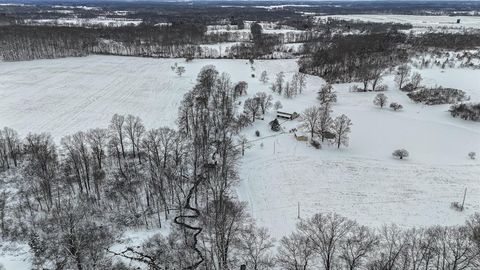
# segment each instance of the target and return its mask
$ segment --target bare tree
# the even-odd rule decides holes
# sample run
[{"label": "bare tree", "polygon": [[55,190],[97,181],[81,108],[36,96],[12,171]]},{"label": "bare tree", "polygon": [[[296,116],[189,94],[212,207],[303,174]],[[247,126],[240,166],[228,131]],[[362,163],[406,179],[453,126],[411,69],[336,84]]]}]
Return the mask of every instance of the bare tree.
[{"label": "bare tree", "polygon": [[380,94],[377,94],[373,101],[374,105],[380,106],[382,109],[387,103],[387,101],[388,99],[386,95],[382,93],[378,93]]},{"label": "bare tree", "polygon": [[255,96],[255,98],[258,98],[258,101],[260,105],[263,116],[264,115],[268,109],[272,107],[272,101],[273,99],[271,95],[267,95],[267,93],[263,92],[258,92]]},{"label": "bare tree", "polygon": [[234,87],[234,97],[235,99],[240,96],[248,94],[247,93],[248,84],[244,81],[239,81]]},{"label": "bare tree", "polygon": [[370,261],[368,264],[368,269],[377,270],[390,270],[403,269],[399,264],[401,263],[400,260],[406,246],[405,236],[403,231],[396,226],[392,225],[393,226],[385,226],[381,228],[380,235],[380,244],[378,248],[378,253],[375,259]]},{"label": "bare tree", "polygon": [[337,101],[337,96],[335,92],[333,91],[333,87],[330,83],[326,83],[328,84],[323,85],[318,93],[318,97],[317,98],[320,102],[322,104],[329,104]]},{"label": "bare tree", "polygon": [[331,116],[332,109],[331,111],[329,103],[324,103],[320,108],[320,118],[318,124],[318,132],[321,138],[322,142],[323,142],[325,138],[330,138],[333,121],[333,120]]},{"label": "bare tree", "polygon": [[53,209],[54,214],[44,217],[35,228],[34,234],[38,236],[30,239],[29,244],[32,249],[38,250],[40,245],[43,245],[40,251],[33,254],[36,256],[43,256],[44,263],[38,267],[43,269],[42,265],[56,265],[61,268],[82,270],[87,269],[105,269],[111,262],[106,255],[106,249],[114,242],[115,234],[112,230],[112,226],[99,224],[89,215],[87,206],[76,202],[66,202],[65,205],[59,206]]},{"label": "bare tree", "polygon": [[334,121],[332,127],[333,132],[334,130],[335,136],[335,141],[338,149],[343,144],[344,146],[348,146],[349,137],[348,136],[351,131],[351,125],[352,125],[351,121],[347,116],[342,114],[342,115],[337,117]]},{"label": "bare tree", "polygon": [[295,96],[296,94],[296,89],[287,81],[285,84],[283,91],[285,97],[287,98],[291,98]]},{"label": "bare tree", "polygon": [[409,152],[407,150],[403,149],[399,149],[395,150],[392,154],[393,156],[398,158],[401,159],[405,158],[409,156]]},{"label": "bare tree", "polygon": [[141,139],[143,135],[145,132],[145,128],[142,121],[138,116],[136,117],[132,115],[129,114],[125,119],[125,131],[126,137],[130,140],[130,144],[132,148],[132,152],[134,160],[137,156],[138,154],[138,160],[141,164],[140,149],[139,151]]},{"label": "bare tree", "polygon": [[282,95],[283,91],[283,87],[285,75],[284,72],[279,72],[276,76],[276,78],[274,84],[273,83],[274,87],[273,88],[275,89],[274,92],[278,92],[278,94]]},{"label": "bare tree", "polygon": [[269,80],[268,75],[266,70],[265,70],[261,73],[260,80],[263,84],[266,84],[268,81]]},{"label": "bare tree", "polygon": [[252,122],[254,122],[261,108],[261,104],[259,98],[257,97],[253,97],[255,98],[248,98],[244,103],[244,109],[245,113],[251,116],[252,120]]},{"label": "bare tree", "polygon": [[306,270],[313,269],[313,261],[315,253],[314,248],[312,244],[312,240],[308,236],[298,232],[293,232],[290,236],[282,238],[278,250],[276,262],[282,269],[289,270]]},{"label": "bare tree", "polygon": [[6,221],[6,210],[7,202],[9,198],[8,193],[7,195],[6,190],[2,190],[4,191],[0,193],[0,228],[2,232],[2,239],[5,239],[6,237],[7,232]]},{"label": "bare tree", "polygon": [[108,143],[108,130],[104,129],[96,128],[97,129],[92,129],[88,131],[87,136],[87,140],[89,144],[89,146],[96,161],[96,163],[99,169],[102,169],[103,163],[106,156],[106,154],[105,150]]},{"label": "bare tree", "polygon": [[341,242],[340,247],[341,252],[340,257],[344,262],[346,269],[351,270],[360,269],[364,265],[366,260],[374,251],[377,246],[379,241],[377,236],[367,227],[364,226],[354,225],[345,238],[345,240]]},{"label": "bare tree", "polygon": [[276,101],[274,104],[274,108],[275,110],[279,110],[279,109],[283,108],[283,106],[281,102],[280,101]]},{"label": "bare tree", "polygon": [[480,256],[480,249],[472,239],[471,237],[471,233],[466,226],[460,226],[456,227],[449,227],[441,228],[439,235],[439,243],[440,247],[439,258],[436,265],[437,269],[444,269],[459,270],[474,269],[478,268],[478,256]]},{"label": "bare tree", "polygon": [[252,270],[271,269],[274,265],[273,255],[271,253],[271,249],[274,245],[274,241],[271,238],[266,228],[257,228],[251,224],[244,229],[241,234],[240,245],[240,249],[242,254],[243,260]]},{"label": "bare tree", "polygon": [[408,65],[404,64],[406,65],[402,65],[397,68],[397,71],[394,79],[400,90],[402,88],[407,81],[409,76],[410,76],[411,70],[411,69]]},{"label": "bare tree", "polygon": [[306,74],[299,72],[297,74],[296,72],[297,81],[298,93],[301,95],[306,86]]},{"label": "bare tree", "polygon": [[206,264],[217,267],[215,269],[231,269],[233,260],[232,255],[234,248],[234,243],[238,241],[246,218],[246,214],[244,210],[244,205],[227,197],[213,201],[209,206],[210,207],[208,211],[203,211],[203,214],[201,218],[201,223],[205,231],[202,235],[201,241],[204,243],[207,255],[205,256],[207,260]]},{"label": "bare tree", "polygon": [[310,133],[311,139],[315,138],[314,137],[315,132],[317,131],[320,120],[321,112],[321,108],[317,106],[313,106],[304,110],[301,115],[301,120],[302,122],[301,127],[305,130]]},{"label": "bare tree", "polygon": [[381,89],[385,88],[385,86],[381,87],[379,87],[380,85],[378,85],[382,82],[384,74],[383,71],[383,67],[379,65],[376,65],[371,72],[371,79],[372,91],[378,91],[377,86],[380,90]]},{"label": "bare tree", "polygon": [[242,135],[240,136],[238,141],[241,147],[241,155],[244,156],[245,152],[246,151],[244,150],[249,148],[248,142],[249,143],[248,139],[244,136]]},{"label": "bare tree", "polygon": [[359,69],[359,73],[358,75],[363,85],[363,89],[362,90],[363,92],[367,92],[368,90],[368,86],[371,82],[371,81],[375,79],[375,75],[372,71],[372,67],[370,65],[364,64],[364,66],[361,66]]},{"label": "bare tree", "polygon": [[403,264],[403,267],[410,269],[429,269],[429,266],[434,264],[434,259],[438,252],[437,243],[438,245],[439,232],[438,228],[432,227],[434,228],[426,228],[428,229],[420,228],[421,229],[414,228],[410,229],[405,232],[405,247],[402,253],[401,264]]},{"label": "bare tree", "polygon": [[336,214],[315,214],[313,217],[300,223],[299,228],[311,241],[315,251],[320,257],[324,270],[332,270],[337,268],[339,264],[339,257],[338,255],[341,243],[350,231],[355,226],[354,222]]},{"label": "bare tree", "polygon": [[[88,147],[86,134],[82,131],[75,133],[72,137],[71,142],[79,157],[80,163],[79,161],[81,173],[83,177],[87,193],[87,195],[91,188],[91,163],[92,165],[90,151]],[[99,200],[99,193],[97,189],[98,198]]]},{"label": "bare tree", "polygon": [[41,133],[43,134],[29,134],[25,140],[25,152],[27,156],[27,170],[30,175],[39,180],[38,183],[40,189],[41,195],[45,201],[48,209],[53,205],[53,195],[54,187],[53,185],[57,175],[58,161],[58,156],[55,144],[52,138],[49,134]]},{"label": "bare tree", "polygon": [[[15,167],[19,166],[18,165],[18,160],[21,154],[21,141],[19,137],[17,132],[11,128],[5,127],[3,130],[3,134],[3,138],[5,142],[5,146],[6,156],[7,156],[12,160]],[[0,135],[1,138],[2,136],[2,135]]]},{"label": "bare tree", "polygon": [[175,71],[180,78],[186,71],[185,67],[181,66],[177,66],[176,69],[176,71]]},{"label": "bare tree", "polygon": [[115,114],[114,114],[111,120],[110,126],[109,128],[111,133],[111,137],[113,137],[119,144],[121,148],[121,153],[124,159],[126,158],[124,143],[124,137],[125,131],[124,129],[125,117],[121,115]]},{"label": "bare tree", "polygon": [[418,72],[414,72],[411,77],[410,81],[412,85],[412,89],[415,90],[419,88],[420,84],[421,83],[423,79],[420,73]]}]

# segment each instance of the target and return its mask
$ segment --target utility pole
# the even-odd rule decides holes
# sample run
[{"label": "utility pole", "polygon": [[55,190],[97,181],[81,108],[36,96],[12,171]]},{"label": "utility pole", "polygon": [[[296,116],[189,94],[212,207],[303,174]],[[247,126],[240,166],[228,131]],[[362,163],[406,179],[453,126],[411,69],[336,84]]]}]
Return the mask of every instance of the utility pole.
[{"label": "utility pole", "polygon": [[467,190],[467,188],[465,188],[463,199],[461,208],[462,212],[464,210],[464,206]]},{"label": "utility pole", "polygon": [[298,202],[297,214],[297,218],[300,219],[300,202]]}]

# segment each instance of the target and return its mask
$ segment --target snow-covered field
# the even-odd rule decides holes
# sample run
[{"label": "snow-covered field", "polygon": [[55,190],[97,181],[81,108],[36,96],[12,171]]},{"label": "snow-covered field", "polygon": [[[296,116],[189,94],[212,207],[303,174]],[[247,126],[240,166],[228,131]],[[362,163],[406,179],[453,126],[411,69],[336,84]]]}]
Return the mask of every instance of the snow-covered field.
[{"label": "snow-covered field", "polygon": [[[132,26],[137,26],[143,22],[141,19],[133,19],[115,18],[100,17],[96,18],[70,18],[48,19],[33,19],[25,20],[25,24],[38,25],[50,25],[73,26],[77,26],[77,27],[81,26],[85,27],[86,26],[107,26],[111,27]],[[68,11],[63,11],[63,13],[68,13]]]},{"label": "snow-covered field", "polygon": [[[268,86],[261,86],[257,78],[251,78],[251,69],[247,60],[196,60],[187,64],[184,59],[161,59],[107,56],[92,56],[82,58],[72,58],[18,62],[0,62],[0,126],[10,126],[25,135],[29,132],[49,132],[56,138],[81,130],[97,127],[106,127],[114,113],[134,114],[141,117],[147,127],[170,126],[175,124],[178,106],[185,93],[193,87],[198,73],[204,65],[214,64],[220,72],[229,72],[233,82],[244,80],[248,82],[251,90],[267,90]],[[295,60],[257,61],[257,77],[265,69],[273,73],[281,70],[292,71],[296,68]],[[171,66],[175,63],[185,67],[187,72],[180,77],[171,71]]]},{"label": "snow-covered field", "polygon": [[[299,125],[298,120],[284,123],[286,133],[272,133],[267,123],[274,118],[274,112],[269,112],[264,121],[258,120],[243,132],[251,141],[251,147],[247,149],[239,167],[241,180],[238,192],[240,198],[248,202],[248,210],[260,225],[268,227],[277,238],[291,231],[297,221],[297,207],[300,202],[300,216],[304,217],[316,212],[334,211],[365,224],[373,226],[394,222],[404,226],[462,223],[469,214],[480,210],[480,161],[468,160],[467,153],[473,150],[480,154],[480,123],[464,121],[450,117],[447,105],[427,106],[411,103],[406,94],[395,89],[391,75],[384,79],[391,89],[385,93],[390,100],[403,104],[404,110],[400,112],[377,108],[371,103],[376,93],[349,93],[350,84],[336,85],[335,89],[338,93],[338,103],[333,106],[334,115],[345,114],[353,120],[350,147],[338,149],[325,143],[319,151],[304,142],[296,141],[288,130]],[[258,79],[263,70],[267,70],[272,81],[276,72],[285,71],[288,81],[297,69],[296,60],[255,61],[253,67],[245,60],[197,60],[187,63],[182,59],[159,59],[107,56],[90,56],[86,57],[11,63],[0,62],[0,126],[9,126],[19,131],[23,137],[29,132],[50,132],[59,140],[61,136],[95,127],[106,127],[113,113],[140,115],[148,128],[168,125],[174,127],[178,106],[184,93],[194,85],[197,74],[202,67],[209,64],[215,65],[219,71],[230,73],[232,82],[247,81],[249,96],[261,90],[270,93],[269,84],[262,84]],[[459,88],[466,91],[474,101],[480,101],[480,71],[471,69],[444,69],[421,69],[425,84]],[[303,111],[306,107],[317,104],[316,92],[324,82],[321,78],[309,76],[305,93],[289,100],[274,94],[274,101],[281,100],[285,111]],[[461,200],[465,188],[468,188],[465,212],[459,213],[450,208],[450,202]],[[412,155],[406,160],[401,161],[391,158],[391,151],[404,147]],[[186,68],[186,73],[180,78],[169,69],[176,62]],[[261,131],[260,139],[254,136],[255,129]]]},{"label": "snow-covered field", "polygon": [[[262,33],[267,34],[279,34],[298,33],[302,33],[306,31],[302,30],[284,29],[264,29],[263,28]],[[226,33],[224,32],[239,33],[247,34],[251,33],[251,29],[219,29],[215,30],[207,30],[207,34],[210,33]]]},{"label": "snow-covered field", "polygon": [[[433,16],[411,15],[393,15],[384,14],[386,15],[378,14],[355,14],[351,15],[330,15],[320,16],[321,19],[327,19],[327,17],[344,20],[355,20],[382,23],[394,23],[411,24],[415,28],[435,28],[458,29],[480,29],[480,16]],[[460,23],[457,23],[457,19],[460,19]]]}]

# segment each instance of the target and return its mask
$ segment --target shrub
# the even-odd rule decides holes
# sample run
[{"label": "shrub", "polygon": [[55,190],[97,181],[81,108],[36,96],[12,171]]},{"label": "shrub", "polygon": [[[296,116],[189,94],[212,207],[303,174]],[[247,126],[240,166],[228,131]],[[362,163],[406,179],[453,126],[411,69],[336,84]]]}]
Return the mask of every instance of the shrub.
[{"label": "shrub", "polygon": [[352,92],[363,92],[363,88],[360,87],[356,85],[352,85],[354,86],[350,87],[349,91]]},{"label": "shrub", "polygon": [[281,109],[282,107],[283,109],[283,106],[281,102],[280,101],[276,101],[274,105],[274,109],[277,110]]},{"label": "shrub", "polygon": [[451,208],[457,211],[461,211],[459,212],[463,211],[464,208],[462,206],[459,202],[452,202],[451,204]]},{"label": "shrub", "polygon": [[256,129],[255,134],[257,137],[260,137],[260,132],[261,131],[257,130]]},{"label": "shrub", "polygon": [[400,90],[406,92],[411,92],[415,90],[414,85],[411,83],[407,83],[407,84],[403,86]]},{"label": "shrub", "polygon": [[393,156],[398,158],[401,159],[405,158],[409,156],[409,152],[407,150],[403,149],[399,149],[395,150],[392,154]]},{"label": "shrub", "polygon": [[280,131],[280,127],[281,129],[279,121],[276,119],[275,119],[269,123],[271,127],[271,130],[274,131]]},{"label": "shrub", "polygon": [[311,143],[311,145],[317,149],[321,149],[321,145],[320,142],[319,142],[316,140],[312,139],[310,143]]},{"label": "shrub", "polygon": [[474,152],[469,152],[468,154],[469,158],[473,160],[476,159],[476,153]]},{"label": "shrub", "polygon": [[480,103],[473,104],[473,103],[469,104],[464,103],[451,106],[450,110],[449,110],[452,116],[455,117],[460,117],[460,118],[465,120],[480,121]]},{"label": "shrub", "polygon": [[447,88],[437,87],[439,88],[423,88],[419,90],[413,91],[407,94],[413,101],[417,102],[421,102],[429,105],[446,104],[450,104],[463,101],[468,100],[465,92],[459,89]]},{"label": "shrub", "polygon": [[390,109],[391,107],[394,111],[398,111],[403,109],[403,106],[402,105],[395,102],[392,102],[390,105]]},{"label": "shrub", "polygon": [[375,91],[380,92],[384,91],[388,91],[388,86],[384,84],[380,85],[375,88]]}]

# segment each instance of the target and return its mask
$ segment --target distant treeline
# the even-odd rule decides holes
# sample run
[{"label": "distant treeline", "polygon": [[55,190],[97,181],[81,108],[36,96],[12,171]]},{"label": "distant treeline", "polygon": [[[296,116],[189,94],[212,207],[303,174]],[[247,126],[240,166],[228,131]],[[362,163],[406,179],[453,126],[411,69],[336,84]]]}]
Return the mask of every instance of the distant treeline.
[{"label": "distant treeline", "polygon": [[260,57],[273,52],[276,46],[280,46],[285,42],[294,42],[307,41],[316,37],[315,32],[306,32],[269,35],[260,33],[260,36],[252,40],[251,32],[226,32],[219,31],[207,33],[206,25],[201,24],[179,23],[165,26],[155,26],[143,24],[139,26],[111,27],[98,27],[90,28],[82,27],[9,25],[0,27],[0,59],[7,61],[14,61],[56,58],[74,56],[85,56],[91,54],[125,55],[130,56],[163,57],[208,58],[216,58],[219,54],[213,54],[210,49],[201,48],[199,44],[207,44],[237,41],[246,43],[232,48],[231,52],[222,56],[230,58],[249,58]]},{"label": "distant treeline", "polygon": [[[303,72],[323,76],[329,80],[348,81],[359,77],[365,67],[371,66],[390,67],[406,61],[410,52],[431,48],[454,49],[469,49],[480,45],[480,35],[465,33],[431,33],[415,36],[405,34],[396,31],[400,26],[393,24],[382,25],[354,22],[345,22],[331,21],[313,26],[309,19],[302,20],[285,20],[289,25],[310,30],[302,32],[291,32],[279,34],[267,34],[260,31],[258,37],[251,32],[220,31],[208,32],[206,24],[198,23],[174,23],[170,25],[156,26],[144,23],[138,26],[112,27],[98,27],[32,26],[13,24],[0,26],[0,59],[6,61],[15,61],[99,54],[156,57],[215,58],[219,56],[208,49],[201,48],[200,44],[208,44],[237,41],[245,43],[233,46],[231,51],[221,57],[236,58],[271,58],[283,43],[300,42],[305,43],[301,68]],[[351,35],[338,35],[345,30],[359,30],[363,34]],[[243,21],[233,18],[228,24],[243,27]]]},{"label": "distant treeline", "polygon": [[[120,54],[132,55],[153,54],[155,50],[162,52],[169,47],[197,44],[209,41],[205,39],[206,26],[194,24],[174,24],[170,26],[158,27],[146,26],[110,28],[90,28],[51,26],[25,26],[15,25],[0,27],[0,57],[7,61],[29,60],[43,58],[52,58],[87,55],[91,53]],[[120,43],[122,48],[120,53],[117,48]]]}]

